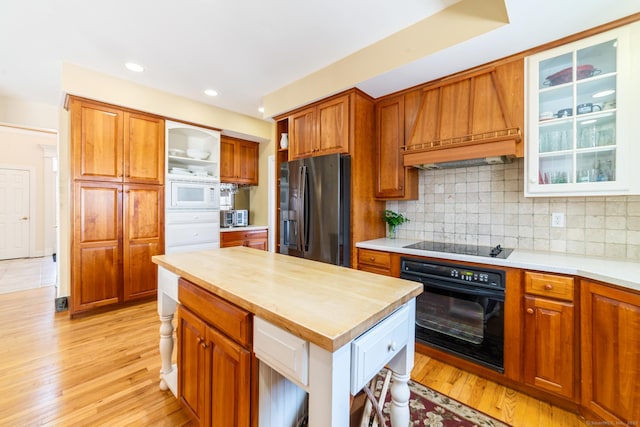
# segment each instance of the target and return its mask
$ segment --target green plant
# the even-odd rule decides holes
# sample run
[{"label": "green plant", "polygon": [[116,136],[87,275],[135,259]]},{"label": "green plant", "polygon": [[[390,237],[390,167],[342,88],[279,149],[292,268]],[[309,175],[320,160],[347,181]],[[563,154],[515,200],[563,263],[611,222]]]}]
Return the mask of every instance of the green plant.
[{"label": "green plant", "polygon": [[409,219],[400,213],[395,212],[390,210],[385,210],[383,218],[386,223],[391,227],[395,227],[400,225],[406,222],[409,222]]}]

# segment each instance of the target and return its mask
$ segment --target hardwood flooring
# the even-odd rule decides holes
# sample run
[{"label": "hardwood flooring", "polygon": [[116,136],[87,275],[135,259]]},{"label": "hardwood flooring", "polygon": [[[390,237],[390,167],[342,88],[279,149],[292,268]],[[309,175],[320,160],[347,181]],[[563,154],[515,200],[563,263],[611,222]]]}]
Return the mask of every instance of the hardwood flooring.
[{"label": "hardwood flooring", "polygon": [[[67,312],[56,313],[54,309],[54,286],[0,295],[0,426],[190,426],[189,418],[180,408],[178,402],[169,391],[161,391],[158,386],[159,359],[158,348],[158,320],[155,301],[76,319],[70,320]],[[577,416],[525,395],[417,353],[413,379],[514,426],[582,426]]]}]

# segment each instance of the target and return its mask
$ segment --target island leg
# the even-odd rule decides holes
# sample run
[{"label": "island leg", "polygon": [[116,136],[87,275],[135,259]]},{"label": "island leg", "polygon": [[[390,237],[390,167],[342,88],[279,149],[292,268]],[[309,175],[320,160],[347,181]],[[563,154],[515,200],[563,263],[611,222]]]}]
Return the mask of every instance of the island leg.
[{"label": "island leg", "polygon": [[350,345],[345,345],[333,353],[319,347],[314,344],[310,344],[309,379],[308,395],[309,399],[309,427],[326,427],[349,426],[350,406],[350,360],[351,356]]},{"label": "island leg", "polygon": [[392,427],[403,426],[401,427],[408,426],[410,421],[409,401],[410,393],[408,382],[410,375],[406,374],[398,374],[392,371],[391,400],[390,421]]},{"label": "island leg", "polygon": [[173,314],[167,315],[160,315],[160,339],[159,348],[161,360],[160,381],[160,389],[164,391],[168,390],[169,386],[165,381],[165,377],[171,373],[173,369],[171,361],[174,343],[173,338]]}]

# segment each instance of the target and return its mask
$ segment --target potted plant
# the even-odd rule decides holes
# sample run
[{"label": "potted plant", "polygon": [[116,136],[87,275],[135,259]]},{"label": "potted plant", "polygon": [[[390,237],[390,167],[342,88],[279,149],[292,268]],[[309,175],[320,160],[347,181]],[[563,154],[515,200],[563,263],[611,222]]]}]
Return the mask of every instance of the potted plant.
[{"label": "potted plant", "polygon": [[389,228],[389,238],[396,238],[397,228],[400,225],[406,222],[409,222],[409,219],[400,213],[395,212],[390,210],[385,210],[383,218],[386,223],[388,224]]}]

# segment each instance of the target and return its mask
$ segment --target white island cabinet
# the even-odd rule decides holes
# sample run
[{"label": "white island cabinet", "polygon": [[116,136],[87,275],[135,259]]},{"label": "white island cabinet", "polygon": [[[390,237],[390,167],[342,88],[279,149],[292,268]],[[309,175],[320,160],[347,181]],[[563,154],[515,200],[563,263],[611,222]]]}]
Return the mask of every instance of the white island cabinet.
[{"label": "white island cabinet", "polygon": [[640,85],[636,77],[640,71],[640,22],[625,26],[530,56],[526,59],[527,69],[527,125],[525,176],[525,196],[571,196],[640,194],[640,172],[636,163],[640,155],[640,124],[636,116],[640,105]]},{"label": "white island cabinet", "polygon": [[[287,403],[298,399],[301,393],[308,395],[309,426],[314,427],[349,426],[350,396],[355,394],[386,365],[392,370],[392,426],[405,426],[409,423],[409,389],[407,384],[414,361],[415,317],[415,297],[422,292],[422,284],[293,257],[241,247],[233,247],[206,251],[158,256],[152,259],[160,267],[159,279],[167,282],[159,284],[158,307],[161,320],[160,335],[160,348],[162,360],[161,388],[174,390],[175,368],[170,365],[173,345],[171,321],[177,300],[178,276],[252,314],[253,321],[252,351],[260,362],[258,402],[251,403],[260,408],[259,426],[273,425],[268,413],[275,411],[299,411]],[[283,393],[272,392],[264,384],[266,378],[272,378],[274,371],[296,386]],[[284,413],[280,419],[294,420],[297,413]]]}]

